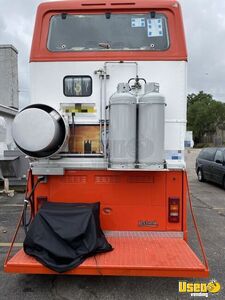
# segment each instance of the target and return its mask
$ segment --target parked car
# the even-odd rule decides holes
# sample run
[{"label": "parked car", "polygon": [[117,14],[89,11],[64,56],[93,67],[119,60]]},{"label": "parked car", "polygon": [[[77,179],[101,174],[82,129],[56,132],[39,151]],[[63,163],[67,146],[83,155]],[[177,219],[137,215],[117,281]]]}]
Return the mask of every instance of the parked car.
[{"label": "parked car", "polygon": [[199,181],[203,182],[204,181],[208,181],[216,183],[222,185],[225,190],[225,148],[205,148],[203,149],[202,149],[198,156],[196,160],[196,170],[197,176]]}]

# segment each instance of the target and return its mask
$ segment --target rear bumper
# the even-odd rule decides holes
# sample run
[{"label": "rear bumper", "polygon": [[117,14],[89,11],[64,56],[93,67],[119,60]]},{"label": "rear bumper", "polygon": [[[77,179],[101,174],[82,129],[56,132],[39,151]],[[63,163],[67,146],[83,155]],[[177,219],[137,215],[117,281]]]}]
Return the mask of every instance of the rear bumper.
[{"label": "rear bumper", "polygon": [[[108,253],[96,255],[85,260],[80,266],[62,274],[71,275],[103,275],[126,276],[141,276],[176,277],[194,277],[203,278],[209,276],[209,271],[195,254],[183,238],[176,235],[172,236],[159,234],[159,235],[146,232],[123,232],[114,231],[106,233],[106,237],[113,247],[113,251]],[[5,264],[4,268],[6,272],[13,273],[40,274],[59,274],[49,269],[38,262],[32,257],[26,255],[22,248],[8,261]]]}]

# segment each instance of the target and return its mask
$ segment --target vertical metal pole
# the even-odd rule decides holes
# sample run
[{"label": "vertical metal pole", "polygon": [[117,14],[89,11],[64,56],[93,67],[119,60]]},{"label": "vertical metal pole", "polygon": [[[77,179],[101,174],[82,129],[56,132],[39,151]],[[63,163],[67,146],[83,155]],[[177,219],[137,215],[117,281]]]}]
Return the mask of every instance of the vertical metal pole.
[{"label": "vertical metal pole", "polygon": [[105,63],[104,68],[104,102],[103,100],[104,108],[104,157],[107,158],[107,142],[106,125],[106,121],[107,123],[106,117],[107,119],[106,112],[106,98],[107,90],[106,86],[107,80],[107,68]]},{"label": "vertical metal pole", "polygon": [[102,113],[103,97],[103,77],[102,72],[99,76],[100,80],[100,116],[99,123],[100,121],[99,132],[99,153],[103,152],[102,151],[102,120],[103,118]]}]

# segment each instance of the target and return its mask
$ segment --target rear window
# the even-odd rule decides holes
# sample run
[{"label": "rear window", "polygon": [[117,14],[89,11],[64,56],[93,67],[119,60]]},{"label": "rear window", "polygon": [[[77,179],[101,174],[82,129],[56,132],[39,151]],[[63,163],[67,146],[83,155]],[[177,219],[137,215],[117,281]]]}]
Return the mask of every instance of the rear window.
[{"label": "rear window", "polygon": [[51,18],[47,46],[50,51],[66,52],[77,51],[101,51],[120,50],[118,51],[139,50],[162,51],[169,48],[169,38],[167,20],[166,15],[159,13],[149,13],[147,14],[85,14],[81,15],[69,14],[64,14],[56,15]]},{"label": "rear window", "polygon": [[204,149],[200,152],[199,157],[199,158],[206,159],[206,160],[213,161],[215,156],[216,150],[217,149],[211,148],[208,148]]}]

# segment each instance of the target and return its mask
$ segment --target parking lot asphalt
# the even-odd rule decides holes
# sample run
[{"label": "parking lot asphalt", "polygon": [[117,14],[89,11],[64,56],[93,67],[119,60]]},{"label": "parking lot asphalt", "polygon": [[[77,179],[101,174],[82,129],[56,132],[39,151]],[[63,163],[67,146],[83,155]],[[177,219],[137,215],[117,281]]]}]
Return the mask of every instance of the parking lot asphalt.
[{"label": "parking lot asphalt", "polygon": [[[0,265],[0,299],[3,300],[50,300],[95,299],[150,299],[155,300],[196,299],[207,299],[200,297],[192,297],[188,294],[178,294],[178,282],[179,278],[159,278],[137,277],[113,277],[77,276],[61,276],[5,274],[3,270],[3,263],[8,249],[7,246],[11,239],[21,210],[22,210],[23,194],[16,194],[12,199],[4,196],[0,196],[0,246]],[[198,182],[195,174],[194,167],[195,160],[198,150],[190,150],[186,154],[188,174],[194,210],[208,259],[210,268],[210,275],[209,279],[200,280],[194,279],[187,279],[188,282],[209,282],[210,279],[216,279],[221,285],[222,289],[217,295],[209,294],[209,299],[225,300],[225,196],[225,192],[222,188],[212,184]],[[189,217],[190,229],[189,239],[194,248],[197,246],[196,237]],[[22,242],[24,237],[23,232],[21,232],[17,242]]]}]

